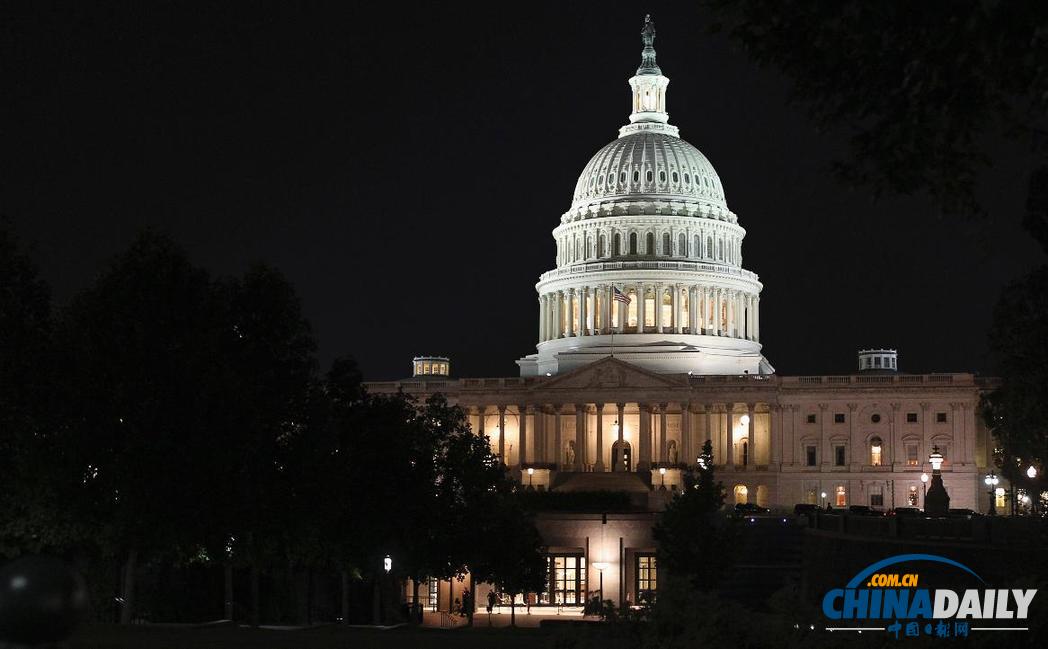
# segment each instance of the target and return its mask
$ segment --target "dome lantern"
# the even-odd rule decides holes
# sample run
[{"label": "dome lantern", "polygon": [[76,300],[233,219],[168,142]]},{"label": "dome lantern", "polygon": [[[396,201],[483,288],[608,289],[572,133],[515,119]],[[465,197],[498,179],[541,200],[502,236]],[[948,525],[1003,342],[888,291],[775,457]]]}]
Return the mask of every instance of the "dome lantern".
[{"label": "dome lantern", "polygon": [[666,109],[666,90],[670,80],[662,74],[656,62],[656,55],[654,47],[655,29],[651,16],[647,14],[641,35],[644,47],[642,51],[642,62],[635,75],[629,81],[633,94],[630,124],[620,129],[620,137],[642,130],[654,130],[678,136],[678,129],[668,125],[668,113]]}]

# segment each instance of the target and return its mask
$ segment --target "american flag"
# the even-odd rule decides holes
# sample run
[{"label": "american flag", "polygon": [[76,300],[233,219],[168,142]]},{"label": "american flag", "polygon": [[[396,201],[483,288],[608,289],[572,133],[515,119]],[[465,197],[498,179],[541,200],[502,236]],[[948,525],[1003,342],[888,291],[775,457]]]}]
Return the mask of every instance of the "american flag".
[{"label": "american flag", "polygon": [[613,299],[616,301],[621,302],[628,305],[631,301],[630,297],[620,291],[617,287],[613,287]]}]

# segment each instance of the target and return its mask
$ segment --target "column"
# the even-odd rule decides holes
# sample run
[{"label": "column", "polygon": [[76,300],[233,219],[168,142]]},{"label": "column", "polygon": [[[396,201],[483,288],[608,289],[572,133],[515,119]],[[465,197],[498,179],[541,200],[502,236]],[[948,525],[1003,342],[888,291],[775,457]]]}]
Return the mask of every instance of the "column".
[{"label": "column", "polygon": [[848,445],[851,451],[851,463],[862,465],[870,463],[870,458],[867,452],[865,444],[858,439],[857,430],[856,412],[858,408],[858,404],[854,403],[848,403],[847,406],[849,411],[847,417],[849,430]]},{"label": "column", "polygon": [[533,442],[533,455],[532,462],[541,463],[547,462],[546,455],[546,436],[545,405],[541,404],[534,408],[535,436]]},{"label": "column", "polygon": [[731,419],[732,413],[732,404],[723,404],[718,406],[718,415],[717,419],[718,431],[725,442],[724,449],[725,464],[730,467],[734,467],[736,458],[735,457],[734,439],[733,428]]},{"label": "column", "polygon": [[518,464],[521,465],[527,463],[527,406],[523,404],[518,405],[519,417],[519,430],[518,441],[519,447],[518,458]]},{"label": "column", "polygon": [[538,299],[539,303],[539,323],[538,342],[545,342],[546,309],[546,303],[545,296],[540,295]]},{"label": "column", "polygon": [[579,328],[578,335],[583,336],[589,335],[588,330],[588,318],[589,314],[588,303],[589,287],[583,287],[579,289]]},{"label": "column", "polygon": [[498,429],[499,433],[498,446],[498,453],[500,460],[503,464],[506,464],[505,449],[505,417],[506,405],[498,405]]},{"label": "column", "polygon": [[639,455],[637,464],[638,470],[646,470],[650,468],[650,464],[651,428],[650,424],[651,420],[649,407],[645,404],[638,404],[640,412],[640,430],[638,436]]},{"label": "column", "polygon": [[755,404],[747,403],[748,427],[747,435],[749,442],[749,463],[755,466],[758,464],[758,446],[755,431]]},{"label": "column", "polygon": [[901,420],[900,419],[901,403],[891,403],[892,413],[890,425],[890,437],[891,437],[888,457],[890,458],[889,462],[889,466],[894,466],[898,463],[905,463],[905,457],[901,457],[897,455],[899,447],[898,440]]},{"label": "column", "polygon": [[575,293],[575,289],[567,289],[566,294],[567,305],[566,303],[567,317],[566,337],[571,337],[575,336],[575,311],[574,307]]},{"label": "column", "polygon": [[682,439],[681,444],[680,459],[684,464],[691,465],[698,454],[695,448],[693,441],[691,415],[691,405],[689,401],[682,404],[681,423],[681,435]]},{"label": "column", "polygon": [[754,303],[754,330],[755,334],[754,339],[755,341],[759,342],[760,338],[759,335],[760,331],[759,314],[759,296],[755,296]]},{"label": "column", "polygon": [[698,333],[698,331],[695,314],[696,310],[696,302],[695,295],[696,291],[694,286],[687,286],[688,298],[688,312],[689,316],[688,320],[689,328],[689,333],[694,334]]},{"label": "column", "polygon": [[[615,307],[619,314],[618,320],[617,333],[623,334],[628,315],[628,305],[620,302],[615,305]],[[628,295],[627,287],[623,285],[620,290],[625,294]]]},{"label": "column", "polygon": [[778,403],[769,405],[769,434],[771,455],[770,462],[776,471],[780,471],[782,462],[783,450],[783,409]]},{"label": "column", "polygon": [[820,446],[822,447],[821,460],[820,464],[825,465],[829,465],[831,459],[832,449],[830,448],[829,441],[826,429],[826,416],[828,405],[824,403],[819,403],[818,406],[820,410],[819,414],[820,438]]},{"label": "column", "polygon": [[596,403],[596,453],[595,470],[598,472],[604,472],[605,468],[603,461],[603,423],[602,423],[604,403]]},{"label": "column", "polygon": [[722,310],[721,305],[722,291],[718,288],[714,289],[713,307],[713,327],[714,335],[718,336],[722,335],[721,324],[722,324],[721,315]]},{"label": "column", "polygon": [[654,317],[656,332],[660,333],[664,333],[663,310],[662,308],[664,296],[664,287],[660,284],[655,284],[655,297],[653,304],[655,311]]},{"label": "column", "polygon": [[576,416],[575,445],[576,460],[575,471],[584,471],[586,463],[585,443],[586,437],[586,409],[584,405],[576,404],[575,409]]},{"label": "column", "polygon": [[614,302],[612,285],[608,284],[605,288],[605,310],[606,316],[604,321],[604,325],[602,333],[606,334],[610,334],[612,330],[612,310],[615,304]]},{"label": "column", "polygon": [[618,430],[617,441],[624,441],[624,413],[625,403],[617,403],[618,419]]},{"label": "column", "polygon": [[755,303],[753,295],[749,295],[747,299],[748,316],[747,321],[747,336],[749,340],[755,340],[754,329],[754,321],[755,323],[754,313]]},{"label": "column", "polygon": [[930,438],[930,403],[926,402],[920,403],[921,411],[922,443],[923,447],[918,450],[918,460],[923,465],[931,451]]},{"label": "column", "polygon": [[680,288],[677,284],[671,287],[673,293],[671,297],[672,311],[672,325],[674,333],[680,334],[682,331],[679,300]]},{"label": "column", "polygon": [[659,429],[659,462],[665,464],[668,460],[668,435],[667,437],[668,428],[667,424],[668,418],[667,414],[668,404],[663,403],[658,405],[660,410]]},{"label": "column", "polygon": [[641,301],[637,305],[637,333],[641,333],[645,332],[645,324],[648,320],[648,287],[642,284],[637,284],[637,299]]},{"label": "column", "polygon": [[703,407],[706,416],[705,418],[706,438],[710,440],[714,450],[715,456],[714,465],[719,458],[720,464],[724,464],[724,460],[727,456],[723,447],[723,440],[722,436],[714,434],[714,424],[713,420],[714,414],[714,406],[706,403]]},{"label": "column", "polygon": [[555,445],[554,452],[554,461],[559,470],[564,470],[564,460],[565,456],[564,452],[562,431],[563,431],[561,416],[561,404],[553,404],[553,412],[555,429],[554,440]]},{"label": "column", "polygon": [[558,291],[551,294],[551,299],[553,300],[552,309],[552,318],[551,339],[559,339],[561,335],[562,322],[561,307],[562,302],[561,293]]}]

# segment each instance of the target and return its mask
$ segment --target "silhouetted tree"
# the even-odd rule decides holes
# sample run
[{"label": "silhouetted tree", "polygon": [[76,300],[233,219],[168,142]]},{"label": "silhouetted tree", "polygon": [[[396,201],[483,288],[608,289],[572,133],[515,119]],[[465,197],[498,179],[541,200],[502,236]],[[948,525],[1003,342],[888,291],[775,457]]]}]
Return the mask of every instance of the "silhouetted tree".
[{"label": "silhouetted tree", "polygon": [[669,576],[689,580],[694,588],[705,590],[716,588],[730,569],[731,542],[734,536],[731,520],[721,511],[725,497],[723,485],[715,481],[711,441],[707,440],[704,444],[697,473],[685,473],[682,492],[676,494],[659,517],[654,528],[654,537],[658,545],[657,559],[660,571],[665,569]]}]

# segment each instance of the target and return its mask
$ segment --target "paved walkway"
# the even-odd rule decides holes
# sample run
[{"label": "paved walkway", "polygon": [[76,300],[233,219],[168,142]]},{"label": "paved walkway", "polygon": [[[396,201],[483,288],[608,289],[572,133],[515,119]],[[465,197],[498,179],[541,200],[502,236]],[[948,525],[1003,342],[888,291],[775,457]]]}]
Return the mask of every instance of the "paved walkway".
[{"label": "paved walkway", "polygon": [[[521,606],[516,609],[516,626],[524,628],[537,628],[542,620],[597,620],[596,616],[584,617],[581,613],[581,608],[562,608],[559,613],[555,608],[541,607],[532,607],[531,612],[527,612],[527,607]],[[498,607],[490,616],[483,609],[475,614],[473,626],[477,628],[496,627],[510,627],[511,616],[508,607]],[[423,616],[423,626],[437,628],[459,628],[467,625],[466,617],[426,611]]]}]

